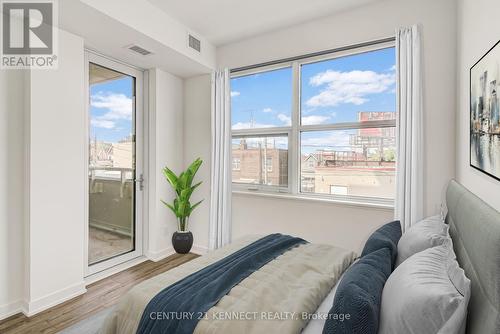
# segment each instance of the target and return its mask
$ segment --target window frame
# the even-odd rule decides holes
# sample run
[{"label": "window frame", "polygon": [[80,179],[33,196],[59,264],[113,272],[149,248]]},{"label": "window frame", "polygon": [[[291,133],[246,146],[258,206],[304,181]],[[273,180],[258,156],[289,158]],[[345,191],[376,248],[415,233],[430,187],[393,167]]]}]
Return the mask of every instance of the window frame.
[{"label": "window frame", "polygon": [[[391,120],[356,122],[350,122],[310,125],[302,125],[301,112],[301,67],[305,65],[380,50],[397,47],[394,40],[342,51],[333,52],[329,54],[311,57],[231,73],[230,79],[286,68],[292,68],[292,92],[291,125],[284,127],[241,129],[231,131],[231,138],[274,136],[288,136],[288,187],[284,187],[264,185],[251,185],[232,182],[232,188],[234,193],[259,193],[269,197],[276,193],[280,197],[293,197],[303,199],[317,199],[321,201],[329,201],[341,203],[349,203],[394,208],[394,200],[392,199],[352,195],[338,195],[301,192],[301,136],[305,132],[347,130],[369,128],[396,128],[397,134],[397,120]],[[396,107],[396,116],[398,111]]]},{"label": "window frame", "polygon": [[[250,184],[239,182],[232,181],[232,189],[239,191],[261,191],[273,193],[291,193],[290,176],[291,167],[290,165],[291,161],[290,146],[290,131],[285,127],[281,127],[277,128],[264,128],[266,131],[255,133],[248,133],[248,130],[262,130],[258,129],[238,130],[232,131],[231,140],[236,139],[243,138],[266,137],[270,138],[273,137],[287,137],[288,141],[288,187],[278,186],[274,186],[262,184]],[[278,131],[269,131],[269,129],[275,129]],[[263,166],[259,166],[259,168],[263,168]],[[240,167],[241,169],[241,162]]]},{"label": "window frame", "polygon": [[[241,159],[239,158],[234,158],[233,156],[232,161],[232,171],[240,171],[241,169]],[[237,168],[235,168],[235,163],[237,166]]]}]

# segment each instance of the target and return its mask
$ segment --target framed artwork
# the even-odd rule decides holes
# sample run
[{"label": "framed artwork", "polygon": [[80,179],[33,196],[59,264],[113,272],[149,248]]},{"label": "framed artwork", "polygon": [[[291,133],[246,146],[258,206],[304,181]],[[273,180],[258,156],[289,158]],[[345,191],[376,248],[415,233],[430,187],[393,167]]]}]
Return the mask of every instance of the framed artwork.
[{"label": "framed artwork", "polygon": [[470,68],[470,165],[496,179],[500,181],[500,102],[499,98],[500,74],[500,40],[475,64]]}]

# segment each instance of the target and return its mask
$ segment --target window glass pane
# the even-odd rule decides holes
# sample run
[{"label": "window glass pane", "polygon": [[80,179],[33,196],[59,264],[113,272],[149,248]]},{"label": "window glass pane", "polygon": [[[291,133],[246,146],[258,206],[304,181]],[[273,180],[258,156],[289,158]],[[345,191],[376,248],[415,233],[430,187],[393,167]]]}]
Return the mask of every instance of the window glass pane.
[{"label": "window glass pane", "polygon": [[286,187],[288,186],[288,140],[287,136],[270,136],[266,137],[256,137],[232,138],[232,176],[233,182],[258,185],[264,185]]},{"label": "window glass pane", "polygon": [[264,128],[290,126],[291,122],[292,86],[292,70],[289,66],[288,68],[254,74],[231,79],[231,94],[232,130],[256,128]]},{"label": "window glass pane", "polygon": [[136,170],[135,139],[135,96],[136,78],[93,63],[89,63],[89,93],[90,97],[89,114],[89,164],[88,225],[88,264],[92,265],[135,250],[135,217],[136,211],[135,184],[134,180]]},{"label": "window glass pane", "polygon": [[393,199],[395,191],[395,127],[387,128],[373,128],[352,130],[319,131],[305,132],[301,133],[301,191],[307,193],[375,197]]},{"label": "window glass pane", "polygon": [[[301,65],[301,125],[309,125],[326,124],[361,121],[362,112],[376,112],[377,116],[386,119],[394,119],[396,107],[395,86],[396,81],[395,62],[395,48],[388,48],[374,51],[308,64]],[[385,115],[379,112],[388,112]]]}]

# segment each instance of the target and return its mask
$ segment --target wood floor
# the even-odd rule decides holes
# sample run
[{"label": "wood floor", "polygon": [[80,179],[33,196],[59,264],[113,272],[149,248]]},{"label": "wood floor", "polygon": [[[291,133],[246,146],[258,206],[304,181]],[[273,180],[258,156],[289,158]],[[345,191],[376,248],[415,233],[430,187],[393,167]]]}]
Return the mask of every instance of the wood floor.
[{"label": "wood floor", "polygon": [[29,318],[21,314],[15,315],[0,322],[0,333],[5,334],[33,333],[40,334],[47,334],[56,333],[104,309],[117,303],[118,299],[132,287],[141,282],[193,259],[199,256],[192,254],[181,255],[176,254],[158,262],[147,261],[124,271],[87,286],[87,292],[84,294]]}]

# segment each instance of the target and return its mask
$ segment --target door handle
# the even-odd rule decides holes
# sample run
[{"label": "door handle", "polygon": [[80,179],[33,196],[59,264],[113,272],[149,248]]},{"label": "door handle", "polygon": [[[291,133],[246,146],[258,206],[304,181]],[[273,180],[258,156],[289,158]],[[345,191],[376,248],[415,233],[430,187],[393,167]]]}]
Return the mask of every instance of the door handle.
[{"label": "door handle", "polygon": [[139,178],[134,180],[135,182],[139,184],[139,190],[142,191],[144,190],[144,180],[145,182],[143,175],[144,174],[140,174]]}]

